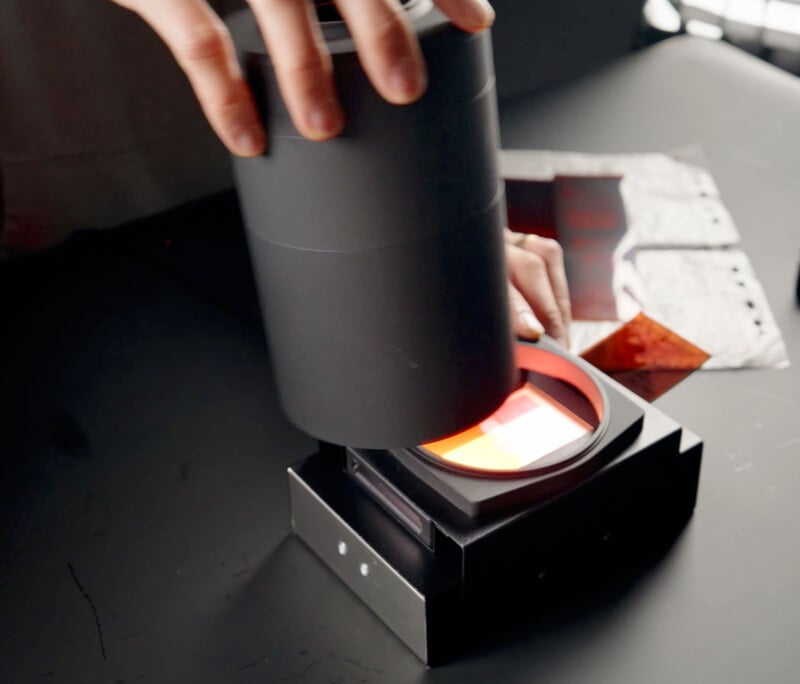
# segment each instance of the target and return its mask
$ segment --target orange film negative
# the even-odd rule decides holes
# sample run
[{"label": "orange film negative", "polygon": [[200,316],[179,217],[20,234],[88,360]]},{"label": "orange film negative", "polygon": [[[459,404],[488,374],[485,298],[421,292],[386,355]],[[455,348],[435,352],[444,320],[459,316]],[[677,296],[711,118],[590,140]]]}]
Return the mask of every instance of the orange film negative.
[{"label": "orange film negative", "polygon": [[710,358],[709,354],[651,318],[641,312],[607,337],[582,352],[581,357],[647,401],[653,401],[698,369]]}]

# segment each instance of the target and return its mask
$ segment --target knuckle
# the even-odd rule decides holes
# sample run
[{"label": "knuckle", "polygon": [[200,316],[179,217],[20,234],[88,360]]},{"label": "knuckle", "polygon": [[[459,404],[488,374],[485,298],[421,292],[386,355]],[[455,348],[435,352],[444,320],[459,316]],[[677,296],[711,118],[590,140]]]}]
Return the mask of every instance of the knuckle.
[{"label": "knuckle", "polygon": [[240,96],[234,91],[230,90],[211,102],[208,102],[209,107],[213,110],[216,121],[223,127],[228,128],[240,125],[243,118],[246,104]]},{"label": "knuckle", "polygon": [[543,238],[540,243],[540,247],[543,258],[549,261],[554,260],[559,260],[563,258],[563,249],[557,241],[551,238]]},{"label": "knuckle", "polygon": [[325,62],[317,50],[306,50],[281,65],[283,73],[290,79],[298,83],[304,83],[318,79],[320,73],[326,71],[326,66]]},{"label": "knuckle", "polygon": [[378,35],[384,38],[400,39],[404,40],[406,36],[405,23],[404,15],[398,10],[393,8],[386,16],[377,28]]},{"label": "knuckle", "polygon": [[545,305],[539,312],[540,316],[551,325],[561,325],[562,319],[560,311],[556,305]]},{"label": "knuckle", "polygon": [[390,54],[404,52],[409,42],[409,35],[404,14],[399,10],[393,7],[390,11],[383,16],[369,31],[369,40],[375,48]]},{"label": "knuckle", "polygon": [[176,47],[176,52],[182,61],[191,62],[204,61],[224,58],[226,50],[226,43],[224,31],[221,27],[203,23],[187,27],[180,38]]}]

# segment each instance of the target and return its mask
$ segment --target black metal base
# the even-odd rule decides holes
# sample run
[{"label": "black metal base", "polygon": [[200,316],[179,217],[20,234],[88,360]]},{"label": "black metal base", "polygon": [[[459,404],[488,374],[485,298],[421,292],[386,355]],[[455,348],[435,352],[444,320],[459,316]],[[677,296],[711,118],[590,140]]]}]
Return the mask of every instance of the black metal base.
[{"label": "black metal base", "polygon": [[[559,587],[576,590],[612,567],[616,559],[648,555],[665,539],[674,537],[691,515],[695,504],[703,443],[659,411],[625,391],[628,400],[640,406],[645,415],[638,437],[613,458],[574,487],[534,503],[474,517],[449,504],[421,480],[401,474],[402,463],[378,452],[364,452],[323,444],[319,452],[288,469],[293,529],[423,662],[433,665],[451,659],[508,621],[523,617],[514,611],[529,611]],[[370,475],[365,481],[357,473],[366,469]],[[397,473],[386,466],[397,462]]]}]

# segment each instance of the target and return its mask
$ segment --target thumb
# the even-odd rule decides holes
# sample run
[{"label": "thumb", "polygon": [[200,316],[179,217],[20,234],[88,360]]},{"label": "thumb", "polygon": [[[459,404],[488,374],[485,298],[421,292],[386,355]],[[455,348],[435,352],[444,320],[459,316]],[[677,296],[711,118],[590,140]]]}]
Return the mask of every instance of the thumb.
[{"label": "thumb", "polygon": [[533,312],[531,308],[523,296],[513,285],[509,284],[509,302],[512,325],[512,332],[516,335],[523,338],[531,340],[538,340],[544,332],[544,328]]}]

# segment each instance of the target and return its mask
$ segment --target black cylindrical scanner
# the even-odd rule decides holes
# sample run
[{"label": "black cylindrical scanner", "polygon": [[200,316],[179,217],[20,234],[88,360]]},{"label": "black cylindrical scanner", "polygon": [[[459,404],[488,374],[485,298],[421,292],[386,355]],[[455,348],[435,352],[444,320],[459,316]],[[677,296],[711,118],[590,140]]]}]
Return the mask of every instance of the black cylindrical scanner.
[{"label": "black cylindrical scanner", "polygon": [[245,71],[268,130],[270,150],[262,157],[234,160],[237,183],[281,400],[288,417],[303,430],[326,441],[353,446],[383,448],[409,446],[460,431],[490,414],[512,390],[515,381],[502,234],[506,206],[497,167],[498,129],[489,32],[472,35],[457,30],[426,0],[410,0],[403,5],[420,41],[428,69],[429,87],[420,101],[406,107],[387,104],[374,90],[362,69],[344,23],[321,14],[323,34],[333,58],[336,84],[346,114],[346,130],[338,138],[323,143],[306,141],[297,133],[282,103],[261,37],[249,9],[229,21]]}]

